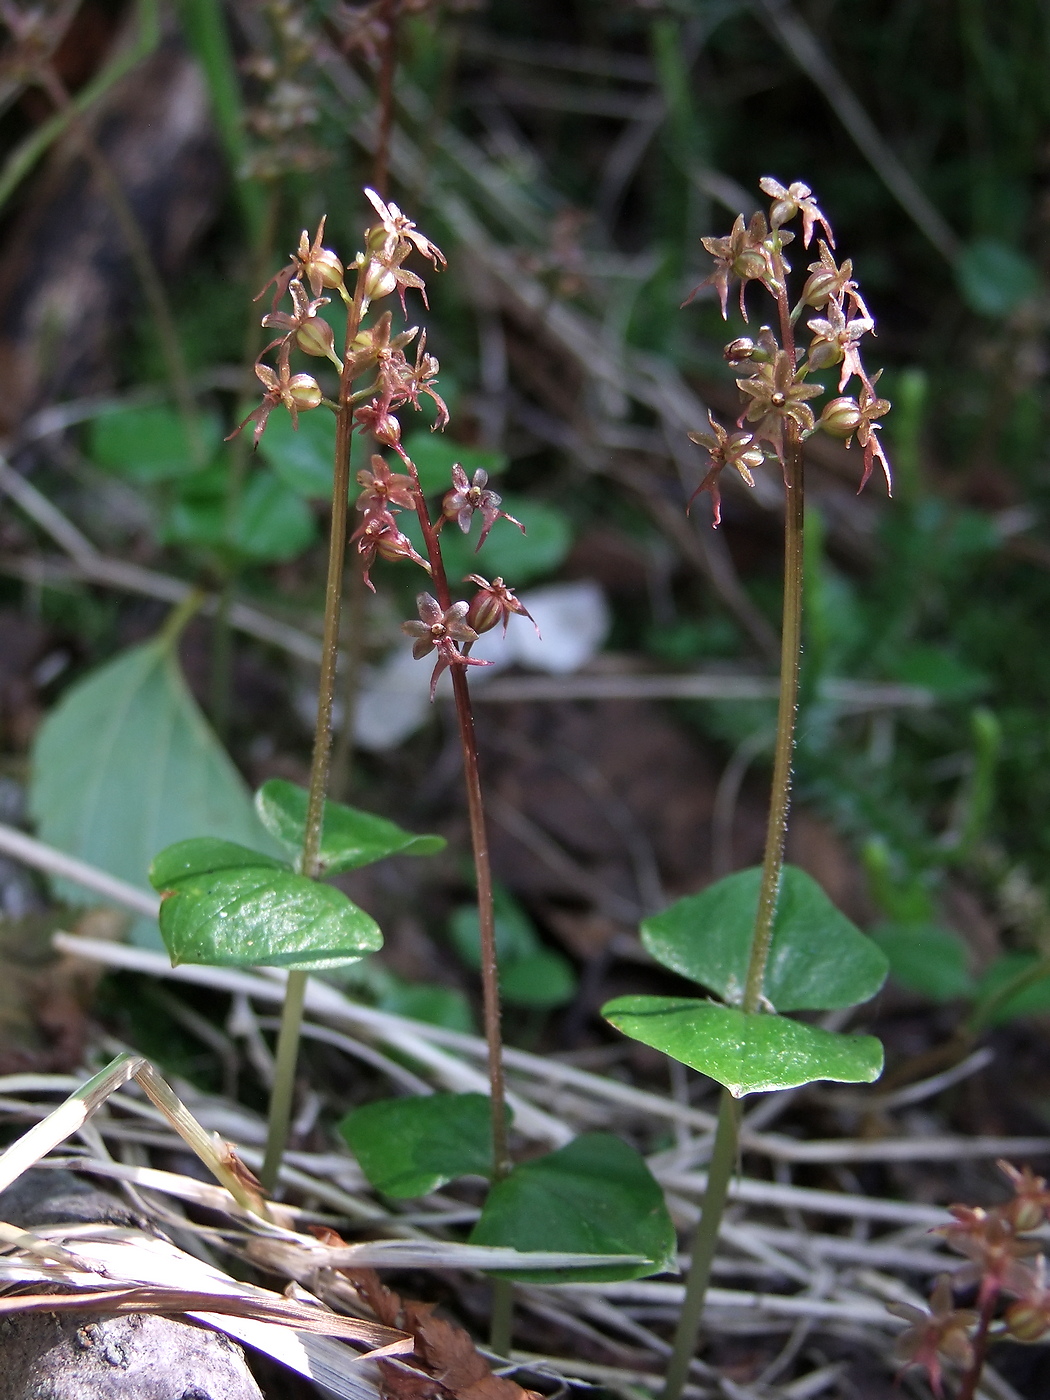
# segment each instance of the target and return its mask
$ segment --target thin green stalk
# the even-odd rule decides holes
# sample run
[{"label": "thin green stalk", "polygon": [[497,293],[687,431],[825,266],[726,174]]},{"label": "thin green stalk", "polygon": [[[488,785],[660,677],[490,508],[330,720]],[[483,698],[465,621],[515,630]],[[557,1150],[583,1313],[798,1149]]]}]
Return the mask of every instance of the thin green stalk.
[{"label": "thin green stalk", "polygon": [[[789,416],[785,422],[785,561],[779,697],[772,786],[761,883],[742,1007],[747,1014],[759,1014],[781,880],[790,806],[792,763],[799,690],[804,567],[804,460],[798,425]],[[716,1243],[738,1145],[738,1115],[736,1103],[724,1088],[702,1216],[693,1244],[691,1268],[662,1400],[678,1400],[684,1385],[690,1360],[695,1352]],[[783,348],[795,359],[794,341],[786,292],[778,298]]]},{"label": "thin green stalk", "polygon": [[[351,377],[345,368],[341,377],[335,448],[334,474],[319,692],[300,873],[315,879],[319,874],[319,855],[332,742],[331,725],[337,675],[339,632],[347,529],[351,436],[353,431]],[[271,1094],[266,1151],[260,1179],[265,1189],[272,1192],[276,1183],[289,1131],[307,973],[290,971],[279,1033],[274,1086]],[[358,331],[364,307],[361,279],[347,317],[344,364],[351,364],[350,346]]]},{"label": "thin green stalk", "polygon": [[709,1167],[702,1214],[693,1239],[689,1272],[661,1400],[677,1400],[685,1384],[698,1341],[705,1299],[710,1280],[719,1230],[736,1161],[739,1123],[739,1103],[724,1087],[720,1099],[716,1135]]}]

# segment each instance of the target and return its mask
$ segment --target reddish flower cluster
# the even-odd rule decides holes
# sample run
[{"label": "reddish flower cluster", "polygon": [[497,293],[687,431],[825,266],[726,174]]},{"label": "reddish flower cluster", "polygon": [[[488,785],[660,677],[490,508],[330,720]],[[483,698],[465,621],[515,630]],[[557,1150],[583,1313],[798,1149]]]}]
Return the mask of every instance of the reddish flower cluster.
[{"label": "reddish flower cluster", "polygon": [[[1050,1191],[1045,1180],[1034,1175],[1028,1167],[1019,1170],[1004,1161],[998,1164],[1013,1186],[1013,1198],[988,1210],[957,1204],[950,1207],[952,1222],[935,1230],[969,1260],[951,1275],[940,1276],[931,1296],[929,1311],[906,1304],[892,1304],[889,1310],[910,1324],[897,1340],[896,1353],[905,1364],[924,1367],[936,1396],[943,1395],[943,1366],[945,1361],[965,1371],[979,1369],[984,1349],[974,1344],[978,1336],[983,1342],[991,1335],[995,1308],[1002,1295],[1011,1299],[1000,1322],[995,1325],[995,1335],[1021,1342],[1043,1341],[1050,1332],[1050,1288],[1046,1280],[1047,1262],[1033,1233],[1050,1220]],[[977,1310],[953,1308],[952,1291],[977,1286]]]},{"label": "reddish flower cluster", "polygon": [[[694,495],[707,490],[712,496],[715,526],[720,522],[719,473],[731,464],[749,485],[753,485],[752,472],[765,460],[761,442],[784,464],[787,433],[799,443],[819,428],[850,445],[855,435],[863,450],[862,490],[878,460],[890,489],[890,468],[879,440],[880,420],[891,406],[874,392],[878,376],[868,377],[858,348],[864,336],[874,332],[874,324],[853,278],[850,259],[838,265],[833,257],[834,235],[808,187],[799,181],[786,186],[768,176],[759,185],[772,200],[768,216],[756,212],[748,223],[738,216],[728,237],[702,239],[705,249],[715,257],[715,269],[690,295],[711,284],[718,292],[723,318],[727,318],[730,285],[738,280],[740,310],[746,321],[745,291],[749,282],[757,282],[776,300],[784,344],[765,326],[756,340],[739,336],[724,348],[725,359],[733,365],[751,361],[753,371],[736,382],[749,401],[732,436],[711,418],[712,433],[690,433],[690,437],[709,452],[709,467]],[[819,260],[811,264],[797,305],[788,307],[787,279],[791,269],[783,250],[795,236],[783,226],[800,216],[805,247],[809,247],[818,225],[827,238],[819,240]],[[826,392],[821,385],[807,382],[809,375],[838,366],[838,397],[830,401],[818,419],[808,401]],[[795,348],[795,327],[805,309],[820,313],[805,323],[813,336],[803,355]],[[854,377],[860,381],[859,397],[843,396],[843,390]]]}]

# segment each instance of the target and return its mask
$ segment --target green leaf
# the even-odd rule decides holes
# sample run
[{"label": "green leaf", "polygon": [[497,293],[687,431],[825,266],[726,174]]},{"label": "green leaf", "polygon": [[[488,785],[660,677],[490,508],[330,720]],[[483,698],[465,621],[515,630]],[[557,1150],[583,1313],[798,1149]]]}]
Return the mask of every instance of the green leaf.
[{"label": "green leaf", "polygon": [[471,1244],[510,1247],[525,1251],[548,1249],[555,1243],[564,1251],[642,1255],[647,1263],[556,1271],[508,1271],[504,1276],[537,1283],[624,1280],[675,1270],[676,1234],[660,1188],[639,1153],[618,1138],[608,1133],[588,1133],[547,1156],[518,1164],[508,1177],[494,1185],[470,1237]]},{"label": "green leaf", "polygon": [[175,501],[167,515],[160,531],[160,543],[193,546],[208,549],[219,549],[226,541],[227,515],[225,500],[220,497],[192,496]]},{"label": "green leaf", "polygon": [[377,1001],[378,1008],[415,1020],[468,1034],[475,1034],[477,1028],[468,998],[456,988],[420,983],[403,983],[397,982],[388,987]]},{"label": "green leaf", "polygon": [[316,521],[310,509],[301,497],[272,472],[266,470],[253,473],[246,486],[235,518],[232,543],[245,555],[255,560],[280,562],[295,558],[312,543],[316,533]]},{"label": "green leaf", "polygon": [[[387,819],[329,800],[325,804],[319,857],[323,874],[331,875],[370,864],[392,855],[429,855],[441,851],[447,843],[438,835],[417,835],[406,831]],[[255,803],[260,819],[273,836],[296,855],[302,851],[308,800],[308,790],[282,779],[270,779],[257,791]]]},{"label": "green leaf", "polygon": [[[493,891],[496,947],[498,957],[503,964],[529,957],[540,951],[542,946],[531,919],[518,902],[505,887],[496,884]],[[456,951],[467,966],[478,971],[481,966],[480,927],[477,903],[463,904],[453,911],[448,927],[450,938]]]},{"label": "green leaf", "polygon": [[1011,246],[996,239],[981,239],[963,250],[956,267],[956,273],[961,293],[969,307],[980,314],[992,317],[1006,316],[1024,300],[1038,293],[1040,280],[1037,268],[1030,260]]},{"label": "green leaf", "polygon": [[1017,978],[1035,970],[1042,960],[1038,954],[1027,952],[1014,952],[1001,955],[987,969],[977,986],[974,1019],[984,1026],[1002,1025],[1023,1016],[1043,1014],[1050,1011],[1050,971],[1029,983],[991,1008],[991,1014],[984,1014],[982,1007]]},{"label": "green leaf", "polygon": [[[833,905],[813,878],[790,864],[784,868],[763,993],[776,1010],[831,1009],[850,1006],[867,1000],[878,991],[888,972],[887,956]],[[740,1004],[744,992],[762,872],[757,866],[722,879],[699,894],[683,898],[667,910],[644,921],[641,934],[645,947],[661,964],[717,993],[731,1005]]]},{"label": "green leaf", "polygon": [[549,1009],[567,1004],[573,999],[577,988],[577,978],[569,960],[554,950],[543,948],[529,956],[500,966],[500,992],[506,1004],[541,1009]]},{"label": "green leaf", "polygon": [[[204,718],[183,679],[172,645],[162,638],[123,653],[70,688],[40,726],[34,743],[30,783],[30,805],[41,839],[147,891],[147,873],[153,855],[163,847],[192,836],[211,835],[271,851],[271,843],[254,812],[249,791]],[[161,947],[155,923],[141,919],[134,928],[135,941]],[[62,881],[63,894],[81,904],[95,898]]]},{"label": "green leaf", "polygon": [[464,1175],[490,1176],[492,1170],[490,1105],[488,1097],[475,1093],[407,1097],[376,1102],[351,1112],[338,1125],[370,1183],[386,1195],[399,1198],[423,1196]]},{"label": "green leaf", "polygon": [[288,869],[286,864],[256,850],[218,838],[204,837],[184,840],[168,846],[155,856],[149,868],[149,881],[158,892],[170,888],[178,881],[194,876],[224,870],[265,866],[276,869]]},{"label": "green leaf", "polygon": [[613,1000],[602,1007],[602,1015],[627,1036],[663,1052],[726,1086],[736,1098],[748,1093],[789,1088],[819,1080],[872,1083],[882,1071],[883,1049],[875,1037],[836,1034],[780,1016],[760,1013],[751,1014],[708,1001],[679,998],[629,996]]},{"label": "green leaf", "polygon": [[907,925],[897,924],[884,924],[873,930],[871,936],[888,958],[891,974],[900,985],[940,1003],[974,995],[975,984],[968,971],[966,947],[957,934],[930,924]]},{"label": "green leaf", "polygon": [[[172,408],[159,406],[124,408],[105,413],[92,422],[89,435],[89,454],[99,466],[142,484],[160,482],[195,473],[202,464],[192,451],[183,420]],[[202,453],[206,457],[216,449],[221,438],[221,427],[216,416],[202,413],[196,420]]]},{"label": "green leaf", "polygon": [[277,475],[293,492],[306,499],[330,499],[332,494],[336,429],[335,416],[327,410],[299,414],[297,431],[286,409],[280,407],[271,414],[260,442],[259,452]]},{"label": "green leaf", "polygon": [[422,488],[426,494],[445,493],[452,488],[451,472],[453,465],[459,463],[470,478],[478,468],[485,470],[492,479],[507,469],[508,459],[504,454],[459,444],[438,433],[418,431],[405,438],[402,445],[416,466]]},{"label": "green leaf", "polygon": [[151,869],[151,881],[161,894],[160,929],[174,966],[186,962],[223,966],[267,966],[319,968],[352,962],[382,946],[382,937],[374,920],[337,889],[300,876],[267,857],[229,842],[190,840],[161,851]]}]

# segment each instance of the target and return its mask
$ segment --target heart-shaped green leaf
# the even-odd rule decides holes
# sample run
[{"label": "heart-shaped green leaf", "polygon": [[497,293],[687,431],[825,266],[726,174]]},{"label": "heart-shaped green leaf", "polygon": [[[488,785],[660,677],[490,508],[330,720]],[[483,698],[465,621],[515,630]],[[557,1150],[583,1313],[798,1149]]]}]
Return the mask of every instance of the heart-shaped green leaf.
[{"label": "heart-shaped green leaf", "polygon": [[[209,726],[185,683],[171,641],[163,637],[122,653],[69,688],[41,726],[35,738],[30,789],[31,808],[42,840],[148,891],[146,873],[156,851],[194,835],[224,836],[248,846],[269,847],[270,839],[256,816],[247,786]],[[140,919],[134,927],[133,941],[158,948],[162,947],[155,920]],[[83,891],[57,881],[62,896],[83,903]]]},{"label": "heart-shaped green leaf", "polygon": [[401,1198],[422,1196],[465,1174],[489,1177],[492,1171],[490,1106],[488,1097],[474,1093],[406,1097],[375,1102],[350,1112],[339,1124],[339,1130],[352,1149],[366,1177],[375,1188],[389,1196]]},{"label": "heart-shaped green leaf", "polygon": [[336,428],[334,415],[326,411],[300,414],[295,429],[287,411],[281,406],[269,418],[259,445],[259,455],[264,457],[283,482],[299,496],[308,499],[330,499],[332,491]]},{"label": "heart-shaped green leaf", "polygon": [[162,895],[160,930],[174,966],[185,962],[225,966],[276,966],[317,970],[353,962],[382,946],[382,936],[374,920],[337,889],[300,876],[268,857],[225,841],[189,840],[162,851],[151,866],[150,880]]},{"label": "heart-shaped green leaf", "polygon": [[[370,864],[392,855],[430,855],[442,850],[447,845],[443,836],[411,834],[387,819],[332,801],[326,801],[319,855],[322,874],[331,875]],[[267,830],[297,856],[302,849],[308,803],[307,789],[282,779],[270,779],[258,790],[255,797],[256,810]]]},{"label": "heart-shaped green leaf", "polygon": [[660,1187],[637,1151],[608,1133],[587,1133],[547,1156],[518,1164],[508,1177],[494,1185],[469,1239],[474,1244],[512,1247],[526,1252],[550,1248],[552,1244],[571,1252],[637,1255],[647,1262],[563,1271],[514,1271],[504,1276],[538,1283],[624,1280],[675,1269],[676,1235]]},{"label": "heart-shaped green leaf", "polygon": [[201,466],[200,457],[209,457],[219,444],[222,432],[218,418],[211,414],[198,414],[195,421],[196,443],[191,442],[184,419],[171,408],[161,405],[119,408],[102,414],[92,422],[89,435],[89,452],[94,461],[107,470],[142,484],[166,481],[195,473]]},{"label": "heart-shaped green leaf", "polygon": [[883,1049],[876,1037],[837,1034],[780,1016],[760,1013],[748,1014],[738,1009],[694,999],[629,996],[612,1000],[601,1009],[604,1017],[629,1037],[659,1050],[721,1083],[736,1097],[749,1093],[789,1088],[820,1080],[854,1083],[877,1080],[883,1065]]},{"label": "heart-shaped green leaf", "polygon": [[[874,996],[886,978],[888,967],[886,955],[831,903],[816,881],[799,868],[785,865],[762,994],[777,1010],[830,1009],[853,1006]],[[641,936],[646,947],[658,962],[720,995],[730,1005],[740,1004],[745,986],[762,871],[757,866],[726,877],[699,894],[683,898],[667,910],[644,921]]]}]

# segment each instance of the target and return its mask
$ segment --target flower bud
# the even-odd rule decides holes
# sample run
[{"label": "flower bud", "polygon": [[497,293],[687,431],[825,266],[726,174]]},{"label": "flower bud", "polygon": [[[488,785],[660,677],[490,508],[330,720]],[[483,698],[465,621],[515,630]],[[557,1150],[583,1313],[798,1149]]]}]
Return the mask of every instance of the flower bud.
[{"label": "flower bud", "polygon": [[288,394],[297,410],[308,410],[317,408],[321,404],[323,395],[319,384],[312,376],[305,374],[296,374],[288,381]]},{"label": "flower bud", "polygon": [[803,287],[801,298],[802,304],[818,310],[823,309],[837,290],[840,278],[837,272],[821,267],[810,275]]},{"label": "flower bud", "polygon": [[331,326],[321,317],[311,316],[300,325],[296,332],[296,343],[299,349],[309,355],[327,358],[334,354],[334,336]]},{"label": "flower bud", "polygon": [[1011,1304],[1006,1311],[1005,1320],[1009,1335],[1019,1342],[1032,1343],[1039,1341],[1050,1329],[1050,1318],[1044,1309],[1031,1302],[1020,1300]]},{"label": "flower bud", "polygon": [[732,265],[732,271],[734,275],[744,281],[755,279],[761,280],[766,277],[769,270],[766,258],[762,252],[753,248],[745,248],[735,259]]},{"label": "flower bud", "polygon": [[807,368],[812,371],[818,371],[840,363],[843,358],[843,349],[840,343],[836,340],[815,339],[809,349],[807,359]]},{"label": "flower bud", "polygon": [[310,257],[309,270],[326,289],[336,289],[343,285],[344,277],[344,271],[342,263],[338,256],[331,249],[321,249]]},{"label": "flower bud", "polygon": [[376,300],[389,295],[396,289],[397,281],[394,271],[373,260],[367,266],[364,281],[364,293],[371,300]]},{"label": "flower bud", "polygon": [[729,364],[737,364],[752,358],[755,351],[755,343],[750,337],[738,337],[725,346],[723,352],[723,357]]},{"label": "flower bud", "polygon": [[498,596],[488,589],[481,589],[474,596],[470,603],[466,618],[467,623],[479,634],[490,631],[505,620],[506,608]]},{"label": "flower bud", "polygon": [[782,225],[791,221],[795,218],[799,210],[797,202],[791,198],[784,197],[774,200],[770,207],[770,224],[773,229],[779,229]]},{"label": "flower bud", "polygon": [[864,421],[860,408],[855,399],[848,397],[840,397],[829,401],[824,407],[817,425],[831,436],[846,439],[852,436]]}]

